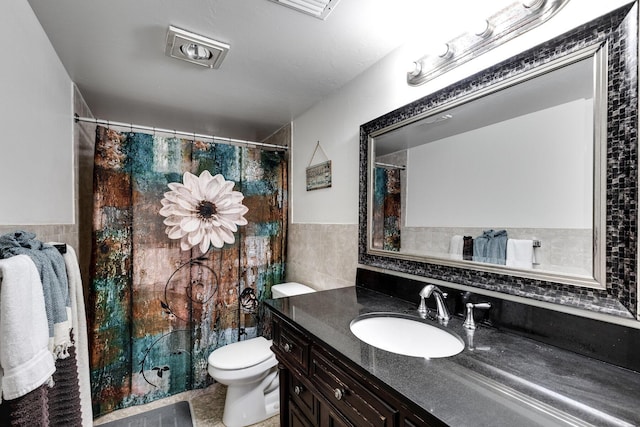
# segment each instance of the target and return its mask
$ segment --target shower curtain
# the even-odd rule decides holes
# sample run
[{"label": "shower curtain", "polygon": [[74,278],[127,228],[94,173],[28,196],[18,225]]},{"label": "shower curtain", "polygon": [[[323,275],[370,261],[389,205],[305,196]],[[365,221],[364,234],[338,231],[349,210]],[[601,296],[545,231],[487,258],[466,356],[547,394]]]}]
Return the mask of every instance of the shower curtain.
[{"label": "shower curtain", "polygon": [[[205,387],[213,381],[207,375],[207,357],[215,348],[240,340],[270,333],[262,301],[270,296],[270,286],[283,281],[287,217],[286,155],[282,152],[128,132],[123,133],[97,126],[94,174],[94,206],[90,301],[90,353],[92,393],[94,417],[114,410],[151,401],[187,390]],[[182,183],[184,171],[198,175],[205,170],[235,182],[234,190],[243,193],[247,224],[238,227],[234,243],[202,253],[197,245],[188,250],[181,250],[180,241],[169,239],[159,211],[169,183]]]},{"label": "shower curtain", "polygon": [[401,178],[400,169],[389,169],[381,167],[376,167],[374,176],[373,213],[373,239],[372,243],[374,248],[392,251],[400,251],[401,247],[401,230],[400,226],[401,216]]}]

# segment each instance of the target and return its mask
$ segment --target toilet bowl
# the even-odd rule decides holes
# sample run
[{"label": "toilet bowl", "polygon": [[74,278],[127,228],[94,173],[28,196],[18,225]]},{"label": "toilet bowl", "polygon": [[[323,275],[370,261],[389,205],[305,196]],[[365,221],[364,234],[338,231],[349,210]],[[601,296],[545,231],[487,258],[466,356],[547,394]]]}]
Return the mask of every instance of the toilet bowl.
[{"label": "toilet bowl", "polygon": [[258,337],[235,343],[217,349],[208,356],[208,372],[210,376],[220,383],[227,386],[227,392],[223,417],[223,423],[228,427],[236,427],[250,425],[275,415],[279,410],[277,363],[275,356],[270,349],[272,342],[262,337]]},{"label": "toilet bowl", "polygon": [[[228,427],[242,427],[262,421],[275,415],[279,412],[279,388],[276,356],[271,350],[272,341],[259,336],[248,340],[236,342],[214,350],[208,357],[208,373],[216,381],[227,386],[227,392],[223,417],[223,423]],[[314,292],[310,287],[294,282],[288,282],[271,287],[273,298],[278,298]]]}]

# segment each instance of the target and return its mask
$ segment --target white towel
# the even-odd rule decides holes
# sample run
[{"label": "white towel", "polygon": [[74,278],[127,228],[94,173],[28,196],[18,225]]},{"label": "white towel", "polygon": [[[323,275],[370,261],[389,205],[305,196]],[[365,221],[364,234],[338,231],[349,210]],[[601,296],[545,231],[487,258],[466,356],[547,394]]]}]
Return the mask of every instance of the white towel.
[{"label": "white towel", "polygon": [[0,335],[2,339],[0,350],[0,386],[3,399],[15,399],[24,395],[49,382],[55,370],[54,358],[48,347],[49,331],[42,285],[36,266],[28,255],[17,255],[6,259],[0,259]]},{"label": "white towel", "polygon": [[463,236],[459,235],[455,235],[451,237],[449,252],[451,258],[456,259],[463,259],[463,247],[464,245]]},{"label": "white towel", "polygon": [[527,239],[508,239],[507,243],[506,266],[521,268],[526,268],[530,269],[533,268],[534,257],[533,240]]},{"label": "white towel", "polygon": [[63,255],[66,268],[69,287],[69,293],[71,301],[71,312],[72,327],[74,338],[77,362],[82,418],[82,425],[88,427],[93,426],[93,418],[90,383],[90,375],[86,313],[84,301],[83,288],[76,252],[68,243],[66,246],[66,253]]}]

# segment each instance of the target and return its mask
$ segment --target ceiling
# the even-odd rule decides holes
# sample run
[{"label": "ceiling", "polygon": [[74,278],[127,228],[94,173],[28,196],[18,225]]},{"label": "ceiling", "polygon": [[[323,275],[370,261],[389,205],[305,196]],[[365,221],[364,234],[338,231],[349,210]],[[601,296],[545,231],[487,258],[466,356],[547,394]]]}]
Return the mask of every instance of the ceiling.
[{"label": "ceiling", "polygon": [[[68,73],[79,89],[95,117],[101,119],[255,141],[261,141],[354,78],[391,52],[418,34],[426,40],[444,42],[460,34],[470,18],[488,16],[511,2],[507,0],[446,0],[341,0],[324,21],[266,0],[28,0]],[[171,25],[229,44],[230,49],[219,69],[209,69],[165,56],[166,32]]]}]

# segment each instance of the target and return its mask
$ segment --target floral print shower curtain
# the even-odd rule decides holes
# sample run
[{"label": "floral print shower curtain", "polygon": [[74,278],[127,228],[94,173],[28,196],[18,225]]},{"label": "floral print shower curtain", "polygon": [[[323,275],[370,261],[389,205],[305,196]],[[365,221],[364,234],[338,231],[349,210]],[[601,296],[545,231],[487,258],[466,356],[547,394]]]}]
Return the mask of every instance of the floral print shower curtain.
[{"label": "floral print shower curtain", "polygon": [[[93,235],[90,300],[90,364],[94,415],[98,416],[120,408],[144,403],[187,390],[205,387],[213,381],[207,374],[207,357],[216,348],[240,340],[270,333],[261,301],[270,296],[270,286],[283,281],[287,217],[286,156],[282,152],[128,132],[122,133],[99,126],[96,132]],[[182,231],[168,224],[160,213],[171,183],[182,184],[195,176],[217,177],[221,182],[232,181],[233,191],[242,193],[246,221],[238,220],[232,238],[226,230],[225,240],[203,252],[199,244],[191,246],[175,236]],[[206,202],[202,206],[207,217],[211,212]]]}]

